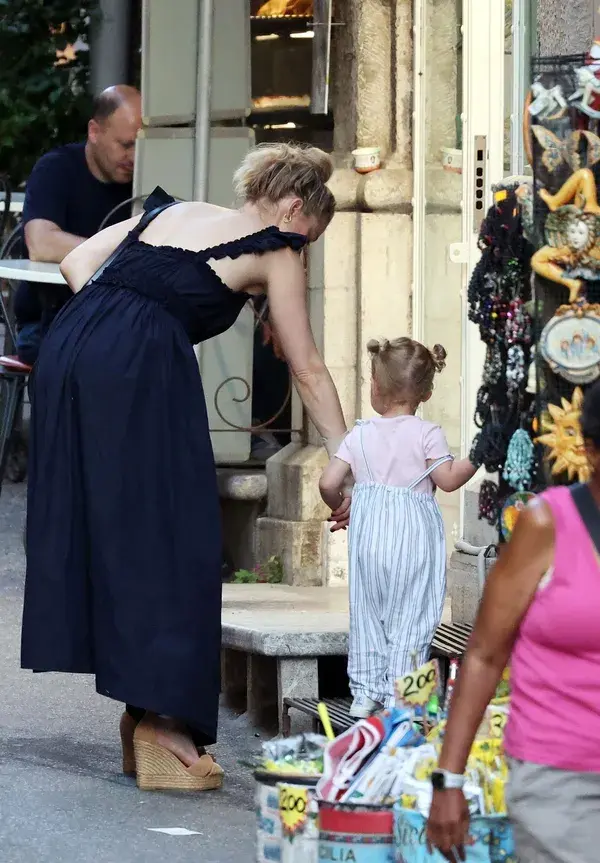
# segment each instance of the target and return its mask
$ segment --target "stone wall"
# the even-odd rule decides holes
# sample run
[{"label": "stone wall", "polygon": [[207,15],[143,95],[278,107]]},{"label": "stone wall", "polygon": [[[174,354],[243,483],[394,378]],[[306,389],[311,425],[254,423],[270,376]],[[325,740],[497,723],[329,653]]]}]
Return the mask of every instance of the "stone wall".
[{"label": "stone wall", "polygon": [[[443,426],[454,454],[460,453],[460,389],[462,342],[461,268],[449,261],[448,245],[461,240],[461,176],[442,170],[442,147],[456,147],[461,78],[460,29],[456,0],[426,0],[427,69],[425,105],[413,106],[413,0],[339,0],[337,16],[343,23],[335,33],[332,95],[335,118],[335,156],[337,168],[330,184],[339,209],[321,244],[312,250],[309,278],[311,318],[317,342],[337,386],[348,426],[357,418],[372,415],[366,342],[371,338],[416,334],[428,344],[443,343],[448,352],[448,364],[423,415]],[[293,584],[326,584],[343,582],[346,572],[345,534],[332,536],[322,524],[327,511],[313,494],[324,459],[315,430],[309,429],[309,448],[290,448],[269,462],[269,503],[267,517],[260,521],[258,546],[263,557],[286,547],[286,579]],[[426,148],[421,154],[427,197],[423,233],[416,238],[425,251],[424,273],[413,275],[414,248],[412,110],[424,111],[427,119]],[[363,177],[353,171],[351,152],[357,146],[380,146],[384,162],[381,170]],[[458,535],[459,495],[440,496],[450,547]],[[422,332],[416,333],[412,315],[413,289],[420,292],[425,311]],[[297,502],[289,503],[292,487]]]},{"label": "stone wall", "polygon": [[598,4],[598,0],[544,0],[538,0],[538,53],[542,56],[582,53],[588,51],[594,38],[594,11]]}]

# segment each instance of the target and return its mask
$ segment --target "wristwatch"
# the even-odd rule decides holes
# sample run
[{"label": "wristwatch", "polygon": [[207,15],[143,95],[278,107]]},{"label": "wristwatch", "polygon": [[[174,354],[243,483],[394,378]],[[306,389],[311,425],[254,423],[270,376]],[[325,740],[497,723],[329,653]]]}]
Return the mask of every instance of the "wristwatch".
[{"label": "wristwatch", "polygon": [[431,780],[434,790],[441,790],[457,789],[462,790],[466,782],[464,775],[451,773],[451,772],[441,769],[437,769],[432,772]]}]

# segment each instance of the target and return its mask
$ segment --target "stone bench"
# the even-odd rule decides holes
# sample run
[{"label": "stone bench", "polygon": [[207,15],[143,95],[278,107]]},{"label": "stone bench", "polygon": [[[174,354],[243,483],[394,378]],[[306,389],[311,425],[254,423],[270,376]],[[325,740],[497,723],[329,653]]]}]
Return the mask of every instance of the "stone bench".
[{"label": "stone bench", "polygon": [[[319,692],[319,664],[330,658],[348,656],[348,590],[344,587],[296,587],[281,585],[224,585],[222,628],[222,690],[225,704],[241,711],[246,711],[250,723],[263,727],[272,725],[275,716],[278,732],[290,734],[312,729],[314,716],[304,708],[309,701],[315,709],[317,698],[331,696],[331,692]],[[432,645],[432,654],[444,657],[461,654],[470,631],[470,627],[450,626],[450,603],[447,599],[442,622]],[[345,677],[344,663],[340,662],[339,674]]]},{"label": "stone bench", "polygon": [[224,543],[224,553],[228,566],[235,570],[246,569],[250,570],[256,565],[255,552],[255,536],[256,522],[266,506],[267,496],[267,476],[264,468],[251,469],[217,468],[217,481],[221,507]]},{"label": "stone bench", "polygon": [[[224,585],[222,640],[222,687],[225,703],[234,708],[246,711],[251,723],[260,726],[270,724],[274,715],[280,732],[283,728],[286,698],[317,698],[319,694],[319,659],[326,657],[346,657],[348,650],[348,609],[347,590],[343,588],[297,588],[280,585]],[[293,717],[294,731],[307,730],[312,726],[309,718],[295,712]]]}]

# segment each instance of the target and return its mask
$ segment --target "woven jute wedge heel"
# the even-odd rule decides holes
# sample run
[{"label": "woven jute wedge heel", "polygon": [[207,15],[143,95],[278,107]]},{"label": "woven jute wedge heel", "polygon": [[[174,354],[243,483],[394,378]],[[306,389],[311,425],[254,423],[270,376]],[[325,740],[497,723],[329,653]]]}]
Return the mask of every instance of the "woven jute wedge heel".
[{"label": "woven jute wedge heel", "polygon": [[216,790],[222,788],[224,773],[222,769],[209,754],[202,754],[198,761],[188,768],[170,751],[156,742],[156,735],[153,727],[142,720],[138,725],[134,734],[134,745],[137,783],[140,790],[149,791],[153,790],[196,791]]},{"label": "woven jute wedge heel", "polygon": [[120,732],[122,747],[122,753],[123,773],[128,776],[135,776],[136,772],[136,763],[134,749],[134,733],[138,723],[130,714],[124,712],[120,721]]}]

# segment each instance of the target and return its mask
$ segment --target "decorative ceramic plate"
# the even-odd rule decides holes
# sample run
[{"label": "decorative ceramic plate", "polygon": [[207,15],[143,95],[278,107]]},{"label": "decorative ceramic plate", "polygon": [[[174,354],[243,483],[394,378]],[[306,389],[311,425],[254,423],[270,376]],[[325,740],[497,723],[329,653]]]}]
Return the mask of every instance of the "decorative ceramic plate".
[{"label": "decorative ceramic plate", "polygon": [[590,383],[600,377],[600,317],[597,306],[584,306],[579,309],[570,309],[564,313],[560,311],[548,323],[542,333],[539,344],[541,354],[552,370],[569,382],[580,385]]},{"label": "decorative ceramic plate", "polygon": [[504,503],[501,514],[501,529],[503,537],[507,542],[511,538],[514,527],[519,516],[529,501],[536,496],[530,492],[514,492]]}]

